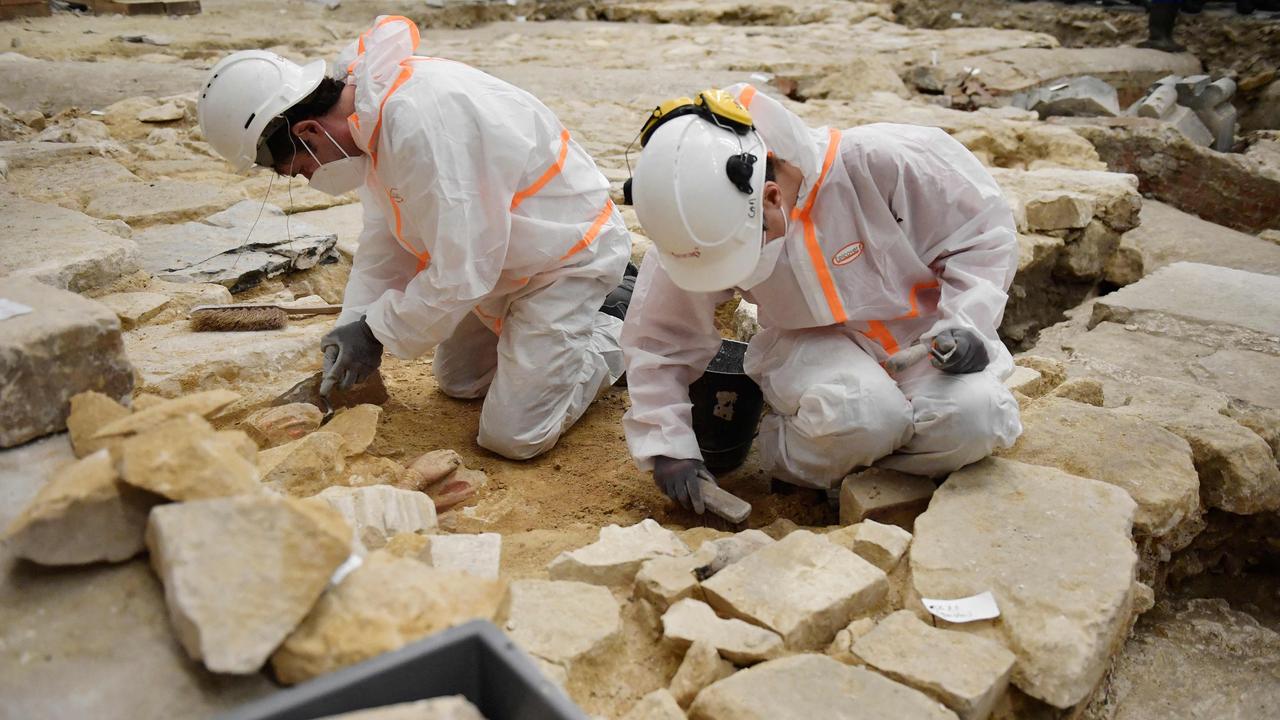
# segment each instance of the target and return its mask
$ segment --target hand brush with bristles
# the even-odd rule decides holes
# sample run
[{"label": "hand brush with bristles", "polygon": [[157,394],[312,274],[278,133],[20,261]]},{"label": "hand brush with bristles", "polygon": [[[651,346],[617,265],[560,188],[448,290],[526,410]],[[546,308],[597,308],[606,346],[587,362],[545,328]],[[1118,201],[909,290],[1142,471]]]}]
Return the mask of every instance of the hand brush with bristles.
[{"label": "hand brush with bristles", "polygon": [[193,308],[190,313],[191,328],[196,332],[217,331],[254,331],[282,329],[287,326],[289,317],[339,314],[342,310],[342,305],[289,306],[274,304],[226,304],[222,305],[202,305]]}]

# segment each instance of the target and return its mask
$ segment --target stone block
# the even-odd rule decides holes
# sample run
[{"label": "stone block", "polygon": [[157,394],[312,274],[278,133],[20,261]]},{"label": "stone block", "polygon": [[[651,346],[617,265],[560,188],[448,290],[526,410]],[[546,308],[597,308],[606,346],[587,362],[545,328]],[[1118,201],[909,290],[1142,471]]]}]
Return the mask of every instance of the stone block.
[{"label": "stone block", "polygon": [[263,484],[281,493],[297,497],[309,497],[335,485],[345,485],[348,475],[343,454],[344,438],[336,433],[317,431],[298,440],[259,453],[258,464]]},{"label": "stone block", "polygon": [[864,520],[859,524],[852,540],[852,551],[886,573],[892,572],[905,554],[911,541],[911,534],[898,526],[881,524],[871,520]]},{"label": "stone block", "polygon": [[0,277],[25,278],[74,292],[84,292],[104,287],[140,269],[138,245],[130,239],[122,238],[101,229],[97,220],[74,210],[24,199],[0,190],[0,243],[5,249],[4,257],[0,258]]},{"label": "stone block", "polygon": [[673,604],[662,616],[663,637],[678,648],[687,649],[694,643],[701,642],[714,647],[721,656],[737,665],[747,665],[779,656],[783,651],[783,640],[776,632],[736,619],[721,619],[707,603],[692,599],[684,599]]},{"label": "stone block", "polygon": [[190,415],[206,418],[214,417],[218,412],[240,398],[240,394],[227,390],[216,390],[195,393],[178,398],[158,401],[147,407],[140,407],[132,414],[122,417],[103,426],[92,437],[98,439],[139,434],[160,426],[172,420],[184,418]]},{"label": "stone block", "polygon": [[688,708],[702,689],[733,674],[735,670],[733,665],[721,657],[714,646],[704,641],[692,643],[687,651],[670,684],[670,693],[681,708]]},{"label": "stone block", "polygon": [[319,428],[323,417],[319,408],[309,403],[291,403],[284,405],[266,408],[256,411],[247,417],[242,426],[245,430],[261,447],[268,448],[274,447],[297,440]]},{"label": "stone block", "polygon": [[440,569],[462,572],[485,579],[497,579],[499,575],[501,558],[502,536],[497,533],[481,533],[479,534],[439,534],[431,536],[424,553],[428,565]]},{"label": "stone block", "polygon": [[1032,398],[1038,396],[1042,383],[1042,377],[1041,373],[1031,368],[1016,366],[1011,374],[1004,382],[1005,386],[1012,391],[1017,392]]},{"label": "stone block", "polygon": [[329,487],[309,498],[306,502],[320,502],[337,511],[354,531],[356,540],[366,549],[372,551],[384,547],[391,538],[401,533],[430,533],[436,528],[437,520],[434,505],[429,497],[419,492],[400,489],[385,484],[362,487]]},{"label": "stone block", "polygon": [[382,409],[376,404],[362,404],[341,410],[327,423],[323,426],[322,430],[339,434],[343,437],[343,453],[348,457],[362,453],[371,445],[374,439]]},{"label": "stone block", "polygon": [[93,437],[103,426],[130,414],[130,410],[106,395],[93,391],[86,391],[72,397],[70,401],[70,411],[67,421],[70,440],[77,457],[85,457],[99,450],[115,444],[111,438],[98,439]]},{"label": "stone block", "polygon": [[123,480],[130,485],[176,501],[182,501],[262,493],[258,469],[242,455],[235,438],[215,432],[211,426],[197,415],[192,414],[170,420],[124,441],[121,447],[120,469]]},{"label": "stone block", "polygon": [[886,599],[888,584],[885,573],[848,550],[833,544],[809,531],[797,530],[779,541],[754,553],[703,583],[702,588],[710,605],[725,614],[747,620],[777,632],[791,649],[820,649],[829,644],[837,631],[856,617],[874,612]]},{"label": "stone block", "polygon": [[525,651],[548,662],[567,668],[577,660],[607,651],[621,631],[620,607],[609,590],[601,586],[568,581],[520,580],[512,583],[497,615],[497,623]]},{"label": "stone block", "polygon": [[696,699],[689,713],[690,720],[799,720],[818,717],[845,720],[955,720],[955,715],[941,704],[924,694],[863,668],[847,666],[823,655],[803,654],[770,661],[742,671],[705,689]]},{"label": "stone block", "polygon": [[1110,657],[1122,644],[1132,618],[1137,557],[1130,534],[1137,506],[1125,491],[1108,484],[1067,474],[1058,469],[990,458],[952,474],[935,495],[928,511],[918,518],[909,557],[914,591],[921,597],[939,599],[963,598],[990,591],[1001,613],[999,620],[955,625],[954,630],[995,635],[1017,658],[1012,681],[1024,692],[1059,708],[1070,708],[1088,697],[1104,674]]},{"label": "stone block", "polygon": [[1126,233],[1122,239],[1124,243],[1133,245],[1141,255],[1141,262],[1147,274],[1176,262],[1182,261],[1207,264],[1272,275],[1280,275],[1280,244],[1268,241],[1255,235],[1244,233],[1207,221],[1162,202],[1148,199],[1143,202],[1140,226]]},{"label": "stone block", "polygon": [[350,555],[350,530],[334,510],[309,506],[295,500],[260,494],[162,505],[152,511],[146,537],[153,567],[162,580],[174,632],[188,654],[214,672],[245,674],[257,672],[282,640],[306,617],[335,570]]},{"label": "stone block", "polygon": [[557,580],[573,580],[602,585],[630,585],[644,560],[662,556],[676,557],[689,554],[689,548],[674,534],[651,519],[645,519],[640,523],[624,528],[613,524],[601,529],[597,542],[574,551],[562,553],[549,564],[548,569],[551,578]]},{"label": "stone block", "polygon": [[1026,229],[1030,231],[1046,231],[1079,228],[1085,227],[1093,218],[1093,207],[1089,199],[1081,193],[1044,193],[1027,199],[1023,207],[1026,214]]},{"label": "stone block", "polygon": [[[86,204],[85,213],[93,217],[109,220],[120,219],[135,228],[162,223],[180,222],[195,217],[200,217],[224,208],[241,199],[237,192],[221,185],[172,180],[161,183],[123,183],[112,187],[110,191],[97,194]],[[150,250],[140,242],[144,266],[150,262]],[[260,203],[242,199],[241,203],[252,203],[256,208]]]},{"label": "stone block", "polygon": [[869,618],[861,618],[852,622],[837,633],[835,638],[827,648],[825,652],[830,657],[846,664],[857,665],[863,664],[863,660],[853,652],[853,646],[860,638],[870,632],[876,625],[876,621]]},{"label": "stone block", "polygon": [[662,556],[644,561],[635,577],[634,596],[648,601],[661,613],[674,603],[687,598],[702,599],[696,574],[697,568],[709,566],[715,557],[714,548],[709,547],[707,543],[695,553],[678,557]]},{"label": "stone block", "polygon": [[665,689],[658,689],[646,695],[631,708],[626,714],[622,716],[622,720],[684,720],[686,716],[670,692]]},{"label": "stone block", "polygon": [[1213,144],[1214,136],[1193,110],[1182,106],[1176,106],[1163,120],[1171,126],[1188,140],[1197,145],[1207,147]]},{"label": "stone block", "polygon": [[126,399],[133,389],[133,370],[126,356],[119,323],[114,314],[100,304],[72,293],[29,280],[10,277],[3,280],[0,297],[30,308],[32,312],[0,320],[0,376],[5,379],[0,389],[0,448],[11,447],[41,436],[66,429],[70,397],[89,390],[101,392],[114,399]]},{"label": "stone block", "polygon": [[1013,447],[998,453],[1002,457],[1026,463],[1055,467],[1073,475],[1101,481],[1125,490],[1138,506],[1133,525],[1136,532],[1157,537],[1167,535],[1185,523],[1198,521],[1200,511],[1199,479],[1192,462],[1192,452],[1186,441],[1155,424],[1100,408],[1056,397],[1048,397],[1032,404],[1022,412],[1023,432]]},{"label": "stone block", "polygon": [[492,619],[502,599],[506,583],[429,567],[419,561],[376,550],[365,558],[363,563],[322,596],[306,617],[271,656],[272,669],[281,681],[290,685],[322,675],[396,649],[431,634],[474,619]]},{"label": "stone block", "polygon": [[1054,270],[1057,277],[1080,282],[1097,282],[1104,278],[1108,265],[1112,261],[1119,250],[1121,242],[1121,235],[1099,220],[1093,220],[1080,232],[1075,234],[1064,246]]},{"label": "stone block", "polygon": [[902,610],[890,615],[854,643],[852,651],[869,666],[890,678],[921,691],[945,704],[963,720],[985,720],[1007,688],[1015,659],[1014,655],[997,642],[976,635],[932,627],[923,622],[910,611]]},{"label": "stone block", "polygon": [[57,472],[5,532],[5,545],[13,555],[46,565],[77,565],[103,561],[117,562],[129,559],[145,549],[144,536],[149,510],[160,500],[157,496],[120,484],[110,453],[100,450]]},{"label": "stone block", "polygon": [[1092,76],[1080,76],[1057,82],[1030,93],[1024,107],[1038,113],[1042,119],[1051,116],[1117,116],[1120,112],[1117,90],[1104,81]]},{"label": "stone block", "polygon": [[776,541],[763,531],[756,529],[747,529],[728,537],[709,541],[699,548],[699,554],[712,552],[713,556],[710,561],[700,565],[695,570],[695,576],[701,581],[713,576],[722,569],[739,561],[760,549],[771,545]]},{"label": "stone block", "polygon": [[1125,323],[1144,316],[1165,315],[1205,326],[1233,326],[1272,336],[1280,335],[1280,277],[1201,263],[1176,262],[1151,274],[1139,282],[1102,297],[1095,306],[1091,326],[1103,321]]},{"label": "stone block", "polygon": [[910,530],[916,517],[925,510],[937,486],[930,478],[875,468],[851,474],[843,480],[840,492],[840,521],[844,526],[870,519],[880,522],[894,524]]},{"label": "stone block", "polygon": [[158,315],[166,308],[170,301],[170,297],[161,293],[147,292],[124,292],[111,294],[100,297],[98,301],[105,305],[116,314],[121,323],[124,330],[131,330],[145,323]]},{"label": "stone block", "polygon": [[1146,97],[1139,101],[1134,112],[1137,116],[1156,119],[1162,119],[1171,114],[1177,104],[1178,96],[1176,88],[1171,85],[1157,85]]}]

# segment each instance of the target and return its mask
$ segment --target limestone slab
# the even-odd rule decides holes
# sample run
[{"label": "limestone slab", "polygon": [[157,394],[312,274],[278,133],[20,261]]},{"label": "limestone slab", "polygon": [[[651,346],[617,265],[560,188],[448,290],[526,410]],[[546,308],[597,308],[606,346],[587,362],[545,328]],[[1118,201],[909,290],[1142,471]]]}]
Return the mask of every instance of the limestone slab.
[{"label": "limestone slab", "polygon": [[810,720],[814,718],[837,720],[953,720],[956,716],[939,703],[925,695],[864,668],[846,666],[826,656],[804,654],[770,661],[737,673],[712,685],[700,693],[690,710],[690,720]]},{"label": "limestone slab", "polygon": [[1280,246],[1264,239],[1204,220],[1195,215],[1154,199],[1145,199],[1141,213],[1141,224],[1124,235],[1125,241],[1133,244],[1141,255],[1144,268],[1149,272],[1182,261],[1228,267],[1253,273],[1280,274]]},{"label": "limestone slab", "polygon": [[1095,479],[1125,489],[1137,504],[1134,526],[1138,532],[1156,537],[1168,534],[1183,523],[1198,518],[1200,504],[1199,479],[1192,461],[1192,450],[1185,440],[1158,426],[1141,419],[1061,398],[1049,397],[1034,402],[1022,412],[1023,432],[1012,448],[1000,452],[999,456],[1027,463],[1055,467],[1073,475]]},{"label": "limestone slab", "polygon": [[791,649],[818,649],[829,644],[837,631],[856,617],[876,610],[885,599],[889,588],[885,573],[852,552],[808,531],[798,530],[775,543],[757,551],[703,583],[702,588],[710,605],[723,613],[750,621],[777,632]]},{"label": "limestone slab", "polygon": [[272,667],[280,681],[291,684],[333,671],[395,649],[433,633],[473,619],[492,619],[504,593],[505,583],[433,568],[415,560],[376,550],[335,587],[326,592],[271,658]]},{"label": "limestone slab", "polygon": [[776,632],[736,619],[721,619],[707,603],[692,599],[684,599],[675,603],[662,615],[663,637],[679,648],[687,648],[697,642],[703,642],[715,648],[723,658],[740,665],[747,665],[776,657],[783,652],[783,640]]},{"label": "limestone slab", "polygon": [[130,239],[118,237],[100,228],[94,218],[59,206],[36,202],[0,190],[0,243],[6,250],[0,260],[0,277],[9,276],[29,279],[74,292],[83,292],[103,287],[140,268],[139,247]]},{"label": "limestone slab", "polygon": [[425,559],[432,567],[466,573],[478,577],[495,580],[499,575],[501,558],[502,536],[497,533],[480,533],[478,534],[437,534],[430,537],[425,553]]},{"label": "limestone slab", "polygon": [[[89,216],[109,220],[119,219],[134,227],[181,221],[215,212],[241,199],[233,190],[220,185],[171,180],[160,183],[125,183],[116,185],[99,193],[88,202],[84,210]],[[139,242],[142,253],[141,259],[145,266],[149,263],[147,246]]]},{"label": "limestone slab", "polygon": [[1274,336],[1280,335],[1280,277],[1199,263],[1177,262],[1159,270],[1138,282],[1100,299],[1094,309],[1094,321],[1128,322],[1132,318],[1146,314],[1167,315],[1202,324],[1235,326]]},{"label": "limestone slab", "polygon": [[881,524],[871,520],[865,520],[860,523],[852,539],[852,551],[886,573],[892,572],[905,554],[911,541],[911,534],[898,526]]},{"label": "limestone slab", "polygon": [[915,518],[926,509],[937,485],[929,478],[888,470],[874,468],[848,475],[842,483],[840,493],[840,522],[846,526],[868,519],[884,523],[891,523],[910,530]]},{"label": "limestone slab", "polygon": [[[1053,468],[990,458],[952,474],[935,496],[928,511],[918,518],[909,557],[914,589],[921,597],[952,600],[991,591],[1002,615],[994,627],[1003,643],[1018,657],[1012,681],[1024,692],[1060,708],[1071,707],[1087,697],[1104,674],[1109,657],[1120,645],[1132,614],[1137,556],[1130,536],[1136,505],[1124,490],[1102,482],[1074,476]],[[986,630],[987,621],[954,626],[969,633]]]},{"label": "limestone slab", "polygon": [[111,455],[104,448],[57,472],[5,532],[5,544],[14,555],[45,565],[78,565],[102,561],[117,562],[129,559],[145,549],[144,536],[149,510],[161,499],[119,483]]},{"label": "limestone slab", "polygon": [[121,474],[124,481],[134,487],[151,492],[171,500],[181,501],[262,493],[259,471],[241,452],[235,437],[218,433],[197,415],[193,414],[171,420],[128,439],[121,446]]},{"label": "limestone slab", "polygon": [[5,378],[0,388],[0,447],[10,447],[66,428],[70,397],[85,391],[99,391],[117,400],[128,397],[133,387],[133,369],[126,354],[119,323],[114,314],[102,305],[72,293],[30,280],[11,277],[0,282],[0,297],[31,308],[31,312],[0,321],[0,377]]},{"label": "limestone slab", "polygon": [[623,585],[631,583],[643,562],[658,556],[681,556],[689,554],[689,548],[674,534],[651,519],[646,519],[635,525],[624,527],[610,525],[601,529],[597,542],[574,551],[562,553],[549,564],[548,571],[552,579],[577,581],[603,585]]},{"label": "limestone slab", "polygon": [[496,621],[520,647],[534,656],[566,668],[579,659],[605,651],[622,630],[620,608],[609,589],[596,585],[570,581],[520,580],[510,583],[507,596],[500,607]]},{"label": "limestone slab", "polygon": [[952,710],[963,720],[984,720],[1007,687],[1015,659],[1014,655],[997,642],[979,636],[933,627],[924,623],[910,611],[902,610],[888,616],[853,644],[853,652],[868,665],[891,678],[936,698]]},{"label": "limestone slab", "polygon": [[696,571],[701,567],[709,566],[715,559],[714,548],[708,548],[709,542],[693,554],[677,557],[661,556],[644,561],[635,577],[635,597],[647,600],[659,611],[664,611],[674,603],[686,598],[701,598]]},{"label": "limestone slab", "polygon": [[171,300],[169,296],[161,293],[151,292],[122,292],[103,296],[97,299],[114,312],[120,321],[124,330],[131,330],[145,323],[158,315],[167,307]]},{"label": "limestone slab", "polygon": [[710,685],[731,675],[735,670],[732,664],[720,657],[719,653],[714,646],[704,641],[699,641],[692,644],[687,651],[670,684],[670,693],[681,708],[688,708],[701,690]]},{"label": "limestone slab", "polygon": [[184,502],[160,506],[152,512],[146,535],[152,564],[164,584],[166,600],[175,634],[190,656],[216,672],[243,674],[256,672],[285,637],[305,618],[337,567],[350,555],[350,530],[336,511],[266,494]]},{"label": "limestone slab", "polygon": [[434,505],[429,497],[419,492],[397,488],[387,485],[373,485],[362,487],[328,487],[310,498],[307,502],[320,502],[337,511],[354,531],[356,540],[368,551],[383,548],[391,538],[401,533],[428,533],[435,529],[437,521]]},{"label": "limestone slab", "polygon": [[343,437],[343,454],[349,457],[364,452],[374,440],[382,408],[372,404],[363,404],[341,410],[327,423],[322,427],[324,431],[336,433]]}]

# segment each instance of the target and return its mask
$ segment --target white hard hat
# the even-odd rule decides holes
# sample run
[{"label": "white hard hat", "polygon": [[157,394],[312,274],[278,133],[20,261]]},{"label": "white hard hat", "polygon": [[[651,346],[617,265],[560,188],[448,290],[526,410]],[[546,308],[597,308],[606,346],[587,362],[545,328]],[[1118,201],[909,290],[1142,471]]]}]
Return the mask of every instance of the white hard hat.
[{"label": "white hard hat", "polygon": [[[757,264],[762,246],[763,194],[766,166],[766,147],[755,130],[740,135],[696,115],[686,115],[666,121],[647,141],[636,166],[632,182],[632,196],[639,221],[658,250],[662,266],[675,284],[692,292],[710,292],[730,288],[747,279]],[[730,173],[738,175],[736,184]]]},{"label": "white hard hat", "polygon": [[231,54],[215,65],[198,101],[198,121],[205,140],[232,165],[235,172],[244,172],[255,164],[270,163],[269,156],[259,156],[259,144],[264,138],[264,131],[271,122],[291,107],[304,99],[317,87],[325,75],[327,66],[323,59],[301,66],[270,51],[248,50]]}]

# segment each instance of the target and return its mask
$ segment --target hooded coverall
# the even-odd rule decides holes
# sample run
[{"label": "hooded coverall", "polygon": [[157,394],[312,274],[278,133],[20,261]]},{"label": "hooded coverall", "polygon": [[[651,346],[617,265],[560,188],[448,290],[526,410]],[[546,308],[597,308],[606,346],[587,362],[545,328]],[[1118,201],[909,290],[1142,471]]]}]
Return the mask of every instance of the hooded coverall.
[{"label": "hooded coverall", "polygon": [[356,85],[355,112],[349,119],[352,136],[369,158],[369,171],[360,195],[364,207],[363,229],[338,324],[366,319],[375,337],[392,353],[407,360],[435,349],[434,372],[442,392],[458,399],[485,397],[478,432],[478,444],[507,457],[523,460],[548,450],[598,395],[622,374],[619,319],[597,312],[609,292],[618,285],[630,255],[630,236],[608,193],[608,182],[548,108],[527,92],[463,64],[414,54],[420,40],[416,25],[403,17],[382,17],[340,56],[337,69]]},{"label": "hooded coverall", "polygon": [[[781,256],[769,278],[742,293],[757,306],[762,330],[749,342],[744,371],[761,386],[768,408],[758,435],[762,468],[781,480],[809,487],[831,488],[854,468],[873,465],[931,477],[950,472],[1013,443],[1021,432],[1017,403],[1001,382],[1012,370],[1012,358],[996,335],[1018,258],[1014,220],[999,187],[971,153],[940,129],[880,123],[842,131],[831,128],[811,129],[778,102],[743,84],[728,88],[749,111],[770,152],[801,169],[804,179],[789,221]],[[642,264],[622,337],[632,407],[623,419],[629,448],[641,469],[651,470],[654,457],[702,458],[692,427],[688,385],[700,375],[721,344],[714,323],[714,309],[733,293],[691,293],[674,285],[651,250]],[[983,372],[951,375],[923,361],[894,379],[881,366],[893,354],[951,327],[973,330],[985,343],[991,363]]]}]

